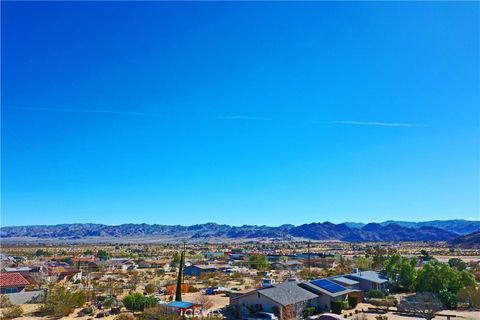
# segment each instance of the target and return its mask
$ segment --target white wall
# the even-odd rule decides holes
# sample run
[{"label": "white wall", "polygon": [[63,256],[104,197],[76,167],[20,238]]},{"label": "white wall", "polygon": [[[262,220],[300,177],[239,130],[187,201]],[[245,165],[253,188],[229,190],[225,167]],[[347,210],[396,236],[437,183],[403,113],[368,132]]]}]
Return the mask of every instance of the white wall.
[{"label": "white wall", "polygon": [[272,307],[276,306],[281,310],[282,306],[269,299],[258,292],[256,292],[237,299],[231,302],[235,302],[240,308],[240,310],[243,316],[247,316],[250,315],[250,311],[247,308],[247,306],[259,304],[263,306],[263,311],[272,312]]}]

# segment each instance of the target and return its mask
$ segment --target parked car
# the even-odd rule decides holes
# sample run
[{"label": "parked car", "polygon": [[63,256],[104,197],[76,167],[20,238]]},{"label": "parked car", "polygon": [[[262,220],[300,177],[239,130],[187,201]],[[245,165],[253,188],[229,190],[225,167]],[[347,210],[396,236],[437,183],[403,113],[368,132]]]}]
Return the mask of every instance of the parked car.
[{"label": "parked car", "polygon": [[275,314],[266,312],[259,312],[243,320],[278,320],[278,318]]},{"label": "parked car", "polygon": [[214,286],[216,287],[210,287],[206,289],[205,294],[210,295],[214,295],[224,293],[227,291],[226,288],[222,287]]}]

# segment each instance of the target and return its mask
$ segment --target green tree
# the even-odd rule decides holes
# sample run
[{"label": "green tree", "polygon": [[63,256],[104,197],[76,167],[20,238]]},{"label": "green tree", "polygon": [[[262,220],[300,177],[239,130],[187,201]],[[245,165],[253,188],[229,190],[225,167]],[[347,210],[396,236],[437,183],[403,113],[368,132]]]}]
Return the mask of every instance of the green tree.
[{"label": "green tree", "polygon": [[460,272],[456,269],[451,267],[447,264],[432,260],[421,268],[418,272],[414,282],[414,286],[417,292],[431,292],[437,294],[442,290],[446,289],[452,293],[457,294],[461,288],[467,287],[471,287],[475,285],[475,279],[472,274],[465,270]]},{"label": "green tree", "polygon": [[254,254],[249,257],[249,263],[251,268],[259,270],[267,270],[271,267],[270,266],[267,255],[262,254]]},{"label": "green tree", "polygon": [[398,254],[390,256],[384,263],[385,268],[385,272],[395,287],[401,287],[406,290],[410,290],[412,288],[416,273],[415,267],[418,259],[410,259]]},{"label": "green tree", "polygon": [[105,260],[109,259],[110,255],[108,252],[102,249],[100,249],[99,251],[98,249],[96,256],[101,260]]},{"label": "green tree", "polygon": [[429,261],[434,259],[434,257],[427,251],[423,249],[420,252],[421,256],[419,257],[424,261]]},{"label": "green tree", "polygon": [[359,270],[363,271],[370,270],[373,266],[373,259],[369,257],[359,257],[355,259],[354,264]]},{"label": "green tree", "polygon": [[37,251],[36,249],[35,256],[38,257],[43,256],[48,257],[46,256],[51,256],[51,254],[47,251],[42,249],[38,249]]},{"label": "green tree", "polygon": [[389,249],[381,247],[376,247],[374,248],[367,248],[365,256],[368,257],[366,258],[371,257],[373,261],[373,268],[376,270],[381,270],[384,268],[384,264],[387,258],[391,255],[396,253],[396,249]]},{"label": "green tree", "polygon": [[453,268],[455,268],[460,271],[462,271],[466,269],[467,267],[467,263],[462,260],[463,259],[457,258],[452,258],[448,260],[448,265]]}]

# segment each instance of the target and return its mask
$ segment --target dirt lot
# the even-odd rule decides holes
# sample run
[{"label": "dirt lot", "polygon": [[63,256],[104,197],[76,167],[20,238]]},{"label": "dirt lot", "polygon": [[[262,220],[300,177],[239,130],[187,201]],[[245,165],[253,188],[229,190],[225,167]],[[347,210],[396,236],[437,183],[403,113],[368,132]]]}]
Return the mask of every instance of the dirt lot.
[{"label": "dirt lot", "polygon": [[[460,311],[444,310],[439,314],[446,315],[452,315],[456,316],[455,320],[456,319],[480,320],[480,311]],[[376,320],[375,317],[381,314],[387,316],[389,320],[402,320],[423,319],[421,318],[412,316],[400,315],[396,313],[392,312],[385,313],[365,312],[360,314],[365,314],[368,320]],[[369,307],[373,307],[372,305],[363,303],[359,303],[355,309],[347,310],[343,311],[343,314],[347,314],[351,313],[354,314],[353,317],[348,318],[355,318],[355,310],[368,310]],[[438,316],[433,319],[438,320],[445,320],[448,318],[444,316]]]}]

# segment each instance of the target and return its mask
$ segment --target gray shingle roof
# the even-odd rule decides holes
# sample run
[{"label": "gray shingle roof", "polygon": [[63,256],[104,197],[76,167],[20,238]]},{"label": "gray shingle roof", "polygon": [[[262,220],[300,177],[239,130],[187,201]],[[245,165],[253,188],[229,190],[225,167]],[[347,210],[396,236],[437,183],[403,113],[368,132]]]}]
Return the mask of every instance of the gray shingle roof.
[{"label": "gray shingle roof", "polygon": [[313,299],[318,297],[317,295],[305,289],[301,288],[297,282],[292,281],[278,284],[274,284],[273,286],[257,290],[259,293],[275,301],[284,306],[290,305],[296,303]]}]

